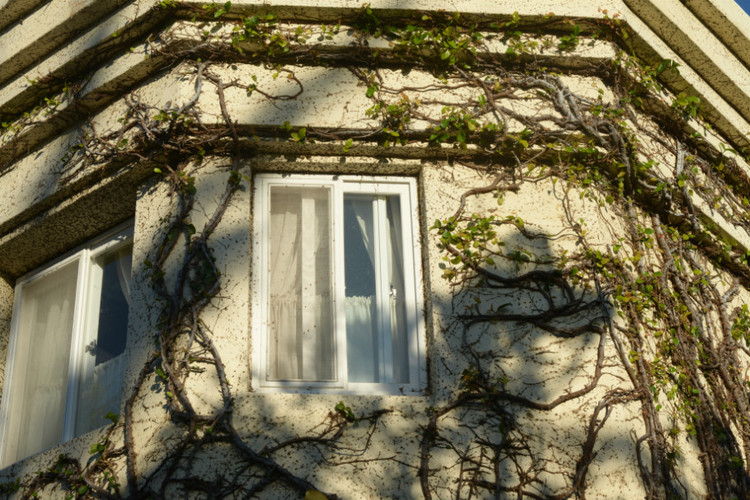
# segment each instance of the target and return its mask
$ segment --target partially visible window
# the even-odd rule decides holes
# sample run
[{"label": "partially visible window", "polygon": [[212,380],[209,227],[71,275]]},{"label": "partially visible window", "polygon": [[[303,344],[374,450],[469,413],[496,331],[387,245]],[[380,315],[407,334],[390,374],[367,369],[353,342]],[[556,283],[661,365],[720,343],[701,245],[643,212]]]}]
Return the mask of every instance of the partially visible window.
[{"label": "partially visible window", "polygon": [[105,414],[119,412],[125,363],[125,351],[129,305],[132,247],[132,228],[96,241],[61,261],[29,274],[17,281],[2,403],[2,465],[7,465],[106,424]]},{"label": "partially visible window", "polygon": [[369,393],[417,393],[423,389],[422,376],[424,346],[421,331],[421,274],[417,239],[416,188],[412,178],[391,178],[258,175],[256,179],[255,204],[255,303],[254,382],[258,388],[294,388]]}]

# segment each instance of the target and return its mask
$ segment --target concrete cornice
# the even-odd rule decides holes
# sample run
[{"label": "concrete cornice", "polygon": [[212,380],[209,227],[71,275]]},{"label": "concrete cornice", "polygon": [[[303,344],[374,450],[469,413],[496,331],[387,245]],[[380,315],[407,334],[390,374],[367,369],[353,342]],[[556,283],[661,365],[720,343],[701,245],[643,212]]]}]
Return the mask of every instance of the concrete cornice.
[{"label": "concrete cornice", "polygon": [[[104,18],[127,2],[127,0],[108,0],[103,2],[98,0],[55,0],[32,10],[0,36],[0,85],[18,73],[26,71],[47,56],[50,52],[63,46],[83,33],[96,29],[96,25]],[[0,18],[7,18],[4,11]],[[11,6],[16,5],[20,2],[14,1]]]},{"label": "concrete cornice", "polygon": [[[668,58],[681,63],[681,77],[667,82],[676,93],[683,91],[700,97],[706,118],[735,145],[741,147],[750,147],[750,48],[750,20],[731,0],[689,0],[684,4],[678,0],[611,0],[600,2],[557,2],[545,0],[529,0],[522,5],[510,0],[478,1],[456,3],[416,0],[407,5],[395,0],[373,0],[370,5],[382,15],[400,15],[406,10],[457,11],[466,17],[481,16],[502,19],[518,12],[527,23],[570,17],[578,22],[600,21],[606,11],[609,16],[617,15],[634,34],[633,49],[645,60]],[[73,72],[86,72],[112,61],[118,51],[124,50],[175,17],[189,17],[202,10],[203,1],[184,1],[178,10],[166,15],[167,9],[151,8],[156,3],[148,0],[101,2],[90,0],[53,0],[40,7],[38,0],[7,0],[0,11],[6,30],[0,34],[0,116],[7,118],[39,100],[39,85],[35,90],[29,81],[44,80],[49,74],[68,81]],[[233,12],[274,12],[283,18],[303,22],[345,21],[361,8],[360,1],[288,0],[269,4],[256,0],[239,0],[232,3]]]},{"label": "concrete cornice", "polygon": [[50,0],[0,0],[0,11],[2,14],[0,17],[0,32],[13,25],[13,24],[22,20],[41,5],[49,1]]},{"label": "concrete cornice", "polygon": [[[655,2],[648,0],[624,0],[634,13],[684,61],[684,65],[693,71],[744,118],[750,117],[750,72],[747,62],[736,58],[737,49],[749,42],[745,36],[733,38],[719,31],[725,39],[732,42],[729,46],[717,38],[709,26],[718,27],[719,19],[725,16],[719,11],[704,9],[699,11],[704,18],[697,17],[678,0],[662,0]],[[737,22],[750,24],[750,20],[744,15],[745,19],[738,17]],[[738,24],[726,22],[734,30],[739,29]],[[712,104],[712,96],[704,95],[705,100]],[[743,133],[750,133],[749,126]],[[749,54],[744,54],[746,59],[750,58]]]},{"label": "concrete cornice", "polygon": [[[189,19],[203,12],[203,1],[182,2],[177,10],[153,8],[154,2],[146,0],[112,3],[89,0],[53,0],[34,12],[34,0],[8,0],[1,9],[0,19],[16,16],[0,35],[0,118],[13,117],[33,108],[43,96],[77,77],[86,76],[72,101],[60,104],[42,114],[24,128],[0,137],[0,170],[21,161],[57,137],[105,109],[131,89],[142,87],[153,77],[176,79],[174,72],[164,74],[164,69],[180,61],[153,56],[143,42],[150,36],[157,47],[192,49],[201,39],[200,30]],[[661,0],[658,5],[652,0],[606,0],[598,3],[531,0],[520,6],[517,1],[501,0],[453,3],[415,0],[406,7],[398,0],[372,0],[371,5],[379,17],[402,16],[409,10],[460,12],[463,18],[507,20],[517,11],[526,26],[557,34],[573,25],[558,22],[569,18],[576,24],[593,26],[615,16],[629,35],[619,43],[648,64],[670,59],[679,64],[679,72],[663,73],[664,83],[675,93],[684,92],[701,98],[701,113],[723,137],[705,132],[697,121],[691,125],[717,151],[725,141],[737,147],[750,147],[750,42],[748,38],[750,19],[726,0]],[[233,14],[274,12],[282,19],[303,24],[349,22],[361,7],[361,1],[289,0],[268,5],[261,1],[237,0],[232,3]],[[57,187],[0,224],[3,247],[22,235],[55,206],[66,201],[68,190],[82,191],[101,181],[102,170],[63,189]],[[615,47],[603,40],[587,40],[571,52],[548,51],[535,56],[538,64],[575,71],[581,67],[599,67],[616,56]],[[750,249],[750,241],[729,222],[711,215],[715,230],[740,246]],[[274,116],[246,110],[238,125],[256,131],[275,125]],[[342,37],[316,46],[321,53],[340,54],[347,52],[351,41],[342,33]],[[65,14],[29,33],[20,28],[40,19],[49,9]],[[251,148],[271,153],[276,145],[282,149],[292,146],[262,141]],[[416,158],[428,158],[434,151],[413,147],[407,151]],[[300,154],[333,154],[333,150],[307,151],[313,146],[305,145]],[[131,185],[135,185],[150,172],[139,167]],[[383,53],[390,49],[382,39],[370,45]],[[504,54],[505,46],[488,47],[491,54]],[[124,208],[113,218],[130,216]],[[739,168],[748,174],[748,167],[740,160]],[[378,147],[372,146],[371,156],[378,156]],[[21,268],[5,271],[17,276]],[[84,7],[83,14],[76,11],[76,4]],[[706,215],[711,208],[698,207]],[[668,99],[659,105],[668,109]],[[28,51],[28,60],[19,56]],[[249,59],[243,63],[259,64]]]},{"label": "concrete cornice", "polygon": [[688,0],[683,3],[704,25],[710,29],[717,38],[723,42],[730,51],[748,67],[750,67],[750,17],[732,0]]}]

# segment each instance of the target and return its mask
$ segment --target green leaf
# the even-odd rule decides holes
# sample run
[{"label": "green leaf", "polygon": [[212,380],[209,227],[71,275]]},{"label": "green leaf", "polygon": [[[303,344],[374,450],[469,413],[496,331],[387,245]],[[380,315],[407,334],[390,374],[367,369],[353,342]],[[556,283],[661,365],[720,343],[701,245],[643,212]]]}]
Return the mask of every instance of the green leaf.
[{"label": "green leaf", "polygon": [[103,417],[105,418],[111,421],[112,421],[113,424],[118,422],[119,416],[119,415],[114,413],[110,411]]},{"label": "green leaf", "polygon": [[77,493],[80,495],[81,495],[85,494],[88,490],[88,486],[86,485],[82,485],[77,489]]},{"label": "green leaf", "polygon": [[306,491],[304,498],[304,500],[328,500],[328,497],[324,494],[319,491],[310,489]]},{"label": "green leaf", "polygon": [[296,142],[303,142],[305,141],[306,133],[306,129],[304,128],[300,128],[297,132],[293,132],[291,135],[292,139]]}]

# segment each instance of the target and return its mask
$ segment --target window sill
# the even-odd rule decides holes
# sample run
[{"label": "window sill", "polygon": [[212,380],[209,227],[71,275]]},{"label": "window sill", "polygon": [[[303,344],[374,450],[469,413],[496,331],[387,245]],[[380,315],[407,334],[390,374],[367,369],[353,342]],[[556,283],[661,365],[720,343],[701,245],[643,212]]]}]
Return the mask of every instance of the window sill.
[{"label": "window sill", "polygon": [[425,390],[399,384],[373,384],[369,383],[359,384],[354,384],[350,383],[347,388],[343,388],[297,384],[280,384],[256,386],[252,387],[252,392],[260,394],[306,394],[335,395],[368,396],[425,396]]}]

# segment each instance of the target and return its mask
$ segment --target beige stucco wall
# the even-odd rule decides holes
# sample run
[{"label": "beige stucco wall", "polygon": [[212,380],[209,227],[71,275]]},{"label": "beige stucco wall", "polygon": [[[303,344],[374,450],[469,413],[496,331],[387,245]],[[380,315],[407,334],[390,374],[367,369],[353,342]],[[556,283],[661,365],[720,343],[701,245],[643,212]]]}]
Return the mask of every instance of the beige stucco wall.
[{"label": "beige stucco wall", "polygon": [[[627,372],[615,345],[593,332],[563,340],[537,328],[513,322],[468,327],[457,317],[485,291],[453,285],[443,278],[443,256],[431,224],[454,214],[462,193],[490,182],[486,172],[446,160],[422,143],[388,151],[374,143],[361,144],[380,157],[343,155],[341,143],[297,145],[251,138],[241,166],[242,183],[210,241],[223,286],[200,319],[214,335],[234,396],[234,426],[250,446],[257,449],[321,431],[341,400],[360,416],[387,409],[373,428],[364,423],[349,427],[336,448],[292,446],[273,456],[284,467],[342,498],[420,498],[420,444],[432,410],[451,403],[460,392],[459,381],[473,354],[480,353],[508,391],[544,403],[587,385],[600,348],[606,366],[595,390],[545,413],[507,405],[514,424],[513,440],[523,437],[528,448],[516,464],[503,460],[498,475],[517,478],[521,469],[533,471],[539,481],[527,487],[542,496],[564,490],[575,470],[591,414],[600,403],[630,389]],[[417,179],[424,303],[424,334],[428,382],[421,396],[389,396],[253,392],[251,388],[252,322],[252,206],[253,174],[264,171],[409,176]],[[84,111],[64,103],[0,140],[4,167],[0,186],[0,266],[17,277],[123,220],[134,219],[133,298],[129,322],[127,387],[132,387],[155,345],[161,307],[151,285],[149,261],[179,198],[148,161],[122,166],[99,163],[64,164],[70,147],[93,130],[102,135],[117,129],[128,107],[122,93],[157,108],[178,107],[190,100],[196,91],[196,64],[181,64],[164,71],[138,47],[95,72],[80,95]],[[676,88],[697,90],[716,122],[715,131],[691,123],[715,148],[729,139],[741,145],[748,126],[748,69],[731,43],[719,41],[677,0],[661,4],[611,1],[595,5],[621,14],[652,53],[683,62]],[[251,131],[274,128],[287,121],[292,127],[376,129],[378,122],[363,113],[372,104],[359,80],[346,68],[294,66],[294,81],[261,64],[239,63],[214,65],[212,73],[226,81],[256,77],[259,90],[275,95],[301,94],[293,100],[274,101],[233,87],[226,91],[229,113],[238,125]],[[506,254],[525,252],[542,263],[520,263],[509,258],[498,262],[496,270],[507,275],[554,267],[552,261],[581,251],[570,223],[583,225],[593,247],[605,253],[620,243],[625,230],[620,215],[600,201],[548,179],[505,193],[500,205],[495,192],[469,197],[465,213],[522,217],[528,231],[556,237],[535,240],[503,225]],[[94,23],[100,31],[68,42],[62,51],[19,24],[0,33],[0,44],[35,47],[31,54],[41,62],[20,73],[21,62],[6,53],[0,62],[0,110],[23,102],[27,75],[35,79],[61,68],[117,31],[144,21],[146,2],[132,2],[118,13],[98,12],[90,1],[91,20],[78,19],[79,24]],[[644,432],[639,402],[617,404],[601,429],[587,481],[587,499],[645,497],[634,443]],[[495,442],[505,438],[495,422],[483,421],[480,409],[469,408],[442,416],[439,427],[449,446],[430,448],[430,484],[437,498],[452,498],[462,473],[459,455],[478,453],[477,435]],[[185,429],[173,423],[164,405],[164,387],[152,371],[134,406],[133,428],[139,473],[160,478],[159,462],[185,437]],[[465,104],[477,91],[468,87],[449,88],[430,72],[384,69],[382,86],[408,89],[385,99],[421,101],[420,113],[436,119],[444,106]],[[591,4],[501,1],[454,3],[414,2],[407,8],[460,10],[466,14],[509,14],[602,17]],[[197,199],[190,221],[201,231],[225,190],[231,159],[209,156],[186,171],[196,179]],[[1,476],[9,481],[45,468],[64,452],[85,463],[102,431],[96,431],[6,469]],[[682,451],[679,481],[690,499],[706,495],[697,444],[682,434],[674,438]],[[559,61],[567,69],[606,62],[617,55],[617,46],[595,39],[571,54],[538,54],[540,63]],[[200,413],[213,414],[223,405],[214,372],[190,373],[186,386]],[[235,464],[222,443],[206,450],[188,471],[210,482]],[[750,236],[717,209],[696,199],[695,207],[701,216],[713,220],[718,233],[749,249]],[[575,93],[607,104],[615,100],[605,81],[595,75],[560,77]],[[206,82],[197,103],[203,125],[223,125],[216,90]],[[295,12],[315,20],[358,5],[346,1],[336,5],[311,0],[294,2]],[[677,159],[645,133],[641,137],[643,154],[658,161],[656,170],[669,177]],[[0,279],[0,359],[4,359],[12,299],[12,287]],[[530,95],[504,102],[521,116],[555,113],[543,99]],[[186,22],[169,27],[169,35],[180,42],[195,40],[195,26]],[[507,299],[520,311],[533,311],[534,299],[523,288]],[[56,0],[23,23],[56,11],[65,16],[72,3]],[[184,255],[178,250],[166,264],[167,283],[173,283]],[[694,48],[696,36],[712,38],[693,59],[683,57]],[[673,41],[658,34],[675,26],[685,29]],[[406,8],[395,1],[373,1],[373,8]],[[655,135],[659,130],[646,114],[636,118]],[[66,23],[57,18],[54,26],[35,25],[41,35]],[[594,297],[591,284],[582,283],[574,292]],[[425,132],[431,126],[424,120],[414,120],[412,130]],[[669,410],[659,415],[665,428],[675,425]],[[115,468],[126,492],[126,470],[121,462]],[[265,497],[278,499],[291,493],[270,488]],[[747,303],[748,293],[743,287],[732,303]],[[238,8],[259,9],[258,2],[235,2]],[[623,325],[612,305],[606,312],[615,324]],[[507,130],[518,133],[524,126],[511,119]],[[706,8],[705,2],[687,2],[695,12]],[[744,160],[736,159],[740,169],[750,171]],[[350,41],[342,34],[339,49]],[[723,73],[709,75],[717,64]],[[661,95],[668,107],[669,91]]]},{"label": "beige stucco wall", "polygon": [[[13,289],[4,279],[0,279],[0,356],[3,360],[7,354],[7,349],[10,330],[11,317],[14,293],[13,294]],[[5,378],[5,372],[3,369],[2,376],[3,382]]]},{"label": "beige stucco wall", "polygon": [[[293,449],[274,457],[295,473],[307,476],[315,462],[313,478],[322,490],[335,491],[343,498],[420,498],[419,480],[412,470],[420,461],[419,439],[430,408],[449,402],[456,395],[460,373],[468,366],[464,342],[480,341],[480,350],[495,357],[508,381],[507,388],[533,400],[548,401],[585,385],[595,360],[600,337],[593,333],[564,343],[543,332],[512,323],[467,330],[455,317],[472,295],[471,290],[454,290],[441,275],[442,255],[435,246],[435,235],[425,231],[422,241],[426,310],[433,312],[426,319],[430,372],[426,396],[378,396],[251,393],[248,358],[251,351],[249,323],[250,216],[249,183],[245,184],[220,227],[215,242],[217,265],[226,276],[222,291],[213,303],[206,321],[214,332],[235,392],[235,427],[257,448],[312,432],[321,424],[342,399],[359,415],[386,409],[366,449],[362,447],[369,429],[364,424],[352,430],[339,445],[341,454],[313,449]],[[566,485],[566,471],[575,466],[584,430],[582,420],[607,392],[623,387],[624,373],[610,344],[605,351],[610,364],[597,390],[582,400],[573,401],[545,415],[518,413],[517,425],[522,428],[537,459],[551,464],[541,478],[546,485],[539,491],[549,493]],[[149,271],[143,265],[175,200],[166,186],[155,182],[144,188],[136,210],[134,310],[130,320],[130,385],[152,345],[159,309],[149,285]],[[602,432],[588,496],[592,498],[612,498],[612,490],[629,491],[625,498],[642,495],[631,442],[623,427],[640,434],[638,404],[619,406]],[[528,229],[554,235],[566,227],[565,215],[554,185],[550,182],[507,194],[501,207],[493,195],[470,199],[470,211],[524,216]],[[460,194],[484,180],[473,170],[439,164],[425,164],[419,173],[423,230],[431,220],[450,217]],[[163,394],[158,390],[142,394],[135,426],[136,445],[139,451],[139,465],[146,474],[168,448],[170,432],[176,432],[163,408]],[[212,211],[226,181],[226,163],[212,161],[195,172],[201,215]],[[449,496],[455,487],[457,456],[453,451],[435,449],[430,463],[437,471],[431,481],[441,496]],[[574,249],[574,239],[560,239],[552,246],[529,241],[511,230],[505,236],[509,252],[521,247],[541,257],[560,255],[561,251]],[[222,405],[216,382],[210,375],[191,377],[189,389],[201,403],[201,411],[210,413]],[[459,448],[471,449],[471,436],[464,427],[478,417],[467,412],[446,417],[441,432]],[[601,245],[618,241],[610,223],[605,223],[595,204],[581,202],[573,215],[587,219],[590,230],[601,232]],[[284,171],[357,172],[357,168],[330,158],[328,162],[285,162]],[[196,464],[193,471],[206,479],[225,471],[218,459]],[[518,272],[513,263],[501,264],[504,272]],[[362,464],[336,465],[354,456]],[[684,481],[700,495],[700,488],[687,476]],[[290,494],[271,489],[267,498]],[[691,473],[700,475],[700,468],[692,465]],[[204,221],[198,218],[192,221],[199,228]],[[321,452],[330,464],[320,464]]]}]

